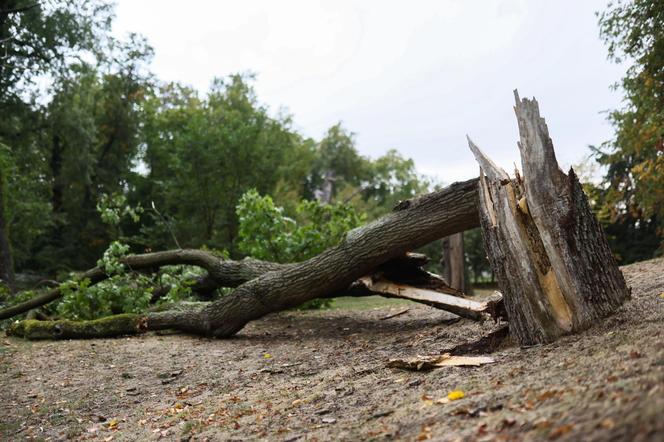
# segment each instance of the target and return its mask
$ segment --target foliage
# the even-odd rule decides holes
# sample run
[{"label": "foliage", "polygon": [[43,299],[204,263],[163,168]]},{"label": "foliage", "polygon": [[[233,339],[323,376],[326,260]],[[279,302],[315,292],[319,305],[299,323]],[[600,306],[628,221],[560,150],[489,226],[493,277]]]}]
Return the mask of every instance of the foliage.
[{"label": "foliage", "polygon": [[[138,313],[146,310],[151,298],[153,281],[150,277],[132,272],[128,272],[121,260],[128,254],[130,246],[114,239],[103,253],[103,257],[97,261],[97,266],[107,274],[108,279],[94,285],[90,285],[91,281],[86,278],[82,279],[72,274],[66,281],[60,284],[59,288],[63,295],[57,307],[57,313],[64,318],[76,320],[88,320],[95,319],[113,314],[128,313]],[[139,221],[141,211],[140,207],[132,207],[126,204],[126,199],[121,195],[108,196],[103,194],[96,207],[102,219],[107,224],[117,229],[124,216],[130,217],[135,222]]]},{"label": "foliage", "polygon": [[109,1],[81,0],[74,2],[63,0],[51,0],[47,2],[14,0],[3,1],[0,11],[0,49],[3,55],[2,66],[0,70],[0,102],[6,103],[21,99],[17,96],[33,85],[40,75],[62,71],[67,68],[73,58],[79,57],[83,51],[96,52],[104,34],[110,31],[112,12],[112,5]]},{"label": "foliage", "polygon": [[[13,253],[14,262],[17,266],[21,266],[31,258],[33,249],[41,236],[45,234],[51,225],[50,206],[47,201],[47,195],[44,188],[38,180],[40,170],[39,166],[25,167],[22,161],[20,153],[0,143],[0,165],[5,185],[2,197],[6,206],[6,221],[8,233]],[[28,156],[33,156],[28,152],[22,152]]]},{"label": "foliage", "polygon": [[[314,201],[302,200],[297,206],[294,217],[287,216],[282,207],[276,206],[270,196],[261,196],[257,191],[252,189],[243,195],[237,207],[237,211],[240,222],[238,248],[243,252],[255,258],[278,262],[296,262],[305,260],[342,241],[348,231],[360,225],[363,221],[363,217],[357,214],[352,207],[342,204],[327,205]],[[307,303],[306,308],[317,308],[329,305],[329,300],[316,300]]]},{"label": "foliage", "polygon": [[[616,130],[615,138],[594,151],[598,162],[606,167],[599,216],[608,224],[614,224],[617,241],[612,241],[612,246],[627,249],[639,247],[636,243],[630,245],[634,237],[648,237],[653,230],[659,238],[649,249],[651,253],[664,239],[661,222],[664,218],[664,32],[664,4],[657,0],[612,1],[606,11],[598,15],[601,35],[608,46],[609,57],[617,62],[627,61],[631,64],[619,85],[625,93],[625,107],[612,112],[609,117]],[[625,262],[629,262],[627,257],[637,250],[623,255]]]},{"label": "foliage", "polygon": [[314,156],[306,187],[308,197],[314,197],[327,203],[331,202],[337,194],[339,190],[345,186],[360,186],[367,177],[369,162],[364,157],[360,156],[355,146],[355,134],[345,129],[340,122],[328,129],[324,137],[315,147]]},{"label": "foliage", "polygon": [[144,210],[140,205],[132,206],[128,204],[126,195],[116,193],[111,195],[106,194],[102,194],[96,206],[97,211],[100,215],[102,222],[113,227],[116,238],[122,238],[122,231],[120,228],[121,222],[125,219],[131,220],[134,223],[139,223],[140,217]]},{"label": "foliage", "polygon": [[485,251],[484,246],[481,229],[477,228],[464,232],[464,248],[466,267],[470,274],[469,277],[473,283],[484,282],[487,275],[492,275],[492,270]]},{"label": "foliage", "polygon": [[[241,195],[252,187],[269,194],[278,187],[294,189],[299,193],[308,167],[309,149],[298,134],[290,129],[290,117],[283,115],[271,117],[266,107],[259,103],[250,84],[251,76],[235,75],[225,79],[216,79],[206,97],[202,99],[191,89],[174,84],[166,85],[148,102],[148,115],[144,131],[146,146],[143,159],[149,173],[138,180],[138,193],[145,200],[154,201],[157,207],[170,217],[176,235],[184,246],[197,247],[204,245],[232,249],[237,232],[236,204]],[[158,245],[159,239],[154,237],[154,243]]]},{"label": "foliage", "polygon": [[339,243],[345,236],[348,231],[360,225],[364,219],[351,206],[340,204],[327,205],[314,201],[303,200],[298,204],[294,218],[285,215],[283,207],[276,206],[270,196],[262,196],[253,189],[243,195],[237,207],[237,211],[240,222],[238,248],[244,253],[255,258],[277,262],[299,262],[314,256],[326,249]]},{"label": "foliage", "polygon": [[124,275],[115,275],[108,279],[90,287],[90,281],[86,279],[79,281],[74,278],[60,285],[64,295],[57,308],[58,314],[64,318],[76,320],[88,320],[121,313],[139,313],[145,311],[149,304],[152,288],[148,285],[153,281],[145,276],[134,274],[130,276]]}]

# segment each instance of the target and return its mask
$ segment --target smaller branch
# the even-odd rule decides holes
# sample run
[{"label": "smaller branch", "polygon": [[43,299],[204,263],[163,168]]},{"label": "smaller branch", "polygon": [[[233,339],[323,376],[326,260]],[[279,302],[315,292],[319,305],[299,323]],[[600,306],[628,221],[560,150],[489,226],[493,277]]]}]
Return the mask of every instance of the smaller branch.
[{"label": "smaller branch", "polygon": [[396,313],[385,316],[380,318],[380,320],[386,320],[403,315],[410,311],[409,307]]},{"label": "smaller branch", "polygon": [[174,242],[178,249],[182,249],[174,233],[170,224],[162,214],[158,211],[154,202],[155,201],[151,201],[151,206],[154,211],[161,219],[165,224]]},{"label": "smaller branch", "polygon": [[[186,250],[175,250],[127,256],[120,261],[131,270],[141,270],[156,271],[159,267],[167,265],[194,265],[204,268],[213,275],[217,272],[221,259],[205,251],[185,249]],[[0,310],[0,320],[9,318],[49,303],[63,297],[60,288],[55,288],[43,294],[16,305]],[[90,286],[109,278],[103,269],[98,266],[78,275],[79,280],[90,279]]]}]

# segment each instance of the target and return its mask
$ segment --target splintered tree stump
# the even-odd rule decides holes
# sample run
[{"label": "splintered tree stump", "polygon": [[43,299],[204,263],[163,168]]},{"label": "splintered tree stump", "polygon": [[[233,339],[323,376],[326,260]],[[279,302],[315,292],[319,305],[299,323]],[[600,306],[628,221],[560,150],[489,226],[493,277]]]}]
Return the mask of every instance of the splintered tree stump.
[{"label": "splintered tree stump", "polygon": [[523,179],[516,170],[514,179],[496,165],[469,139],[469,145],[480,166],[479,203],[480,220],[486,249],[503,295],[511,333],[522,346],[551,342],[561,335],[573,333],[587,328],[617,309],[631,295],[612,255],[602,229],[590,208],[585,195],[572,168],[567,175],[559,169],[545,120],[540,118],[537,100],[520,99],[515,90],[516,104],[515,108],[520,134],[519,147],[522,161]]}]

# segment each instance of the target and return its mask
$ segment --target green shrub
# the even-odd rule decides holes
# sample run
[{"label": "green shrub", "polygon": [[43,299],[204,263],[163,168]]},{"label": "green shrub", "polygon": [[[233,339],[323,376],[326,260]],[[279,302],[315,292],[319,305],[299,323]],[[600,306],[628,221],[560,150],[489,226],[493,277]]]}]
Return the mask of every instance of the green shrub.
[{"label": "green shrub", "polygon": [[[283,263],[303,261],[316,255],[328,248],[340,243],[348,231],[362,224],[365,217],[357,213],[351,206],[339,203],[327,205],[314,201],[303,200],[297,206],[293,217],[287,216],[283,208],[276,206],[270,196],[260,196],[256,190],[250,190],[243,195],[237,207],[237,213],[239,220],[238,247],[240,251],[254,258]],[[305,308],[319,308],[329,305],[330,300],[312,300],[301,307]]]}]

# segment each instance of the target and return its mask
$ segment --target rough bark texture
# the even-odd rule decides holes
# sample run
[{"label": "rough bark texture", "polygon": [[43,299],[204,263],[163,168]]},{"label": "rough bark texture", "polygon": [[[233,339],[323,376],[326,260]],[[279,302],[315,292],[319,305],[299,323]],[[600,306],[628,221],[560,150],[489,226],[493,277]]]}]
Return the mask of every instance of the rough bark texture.
[{"label": "rough bark texture", "polygon": [[521,155],[524,180],[518,175],[513,180],[469,140],[469,145],[481,167],[479,191],[480,216],[485,245],[503,295],[509,321],[510,332],[520,344],[527,345],[549,342],[561,335],[585,329],[612,312],[629,297],[629,291],[610,251],[602,229],[590,209],[585,196],[572,169],[568,176],[559,169],[544,119],[540,117],[537,102],[533,100],[519,100],[517,94],[515,111],[519,125]]},{"label": "rough bark texture", "polygon": [[[164,265],[186,264],[195,265],[207,269],[209,273],[189,281],[189,287],[202,299],[211,298],[214,291],[223,287],[235,287],[268,272],[280,270],[295,264],[280,264],[248,258],[238,261],[229,261],[204,251],[183,249],[129,256],[121,260],[130,270],[144,272],[157,270]],[[387,278],[398,283],[458,297],[462,297],[463,293],[450,287],[438,276],[420,268],[428,263],[428,256],[416,253],[407,253],[377,267],[370,278]],[[46,293],[0,311],[0,319],[6,319],[28,311],[28,319],[34,319],[37,313],[36,308],[58,299],[63,296],[58,287]],[[323,297],[354,296],[368,296],[377,295],[387,297],[409,298],[369,290],[359,279],[341,291],[328,293]],[[79,275],[80,279],[89,278],[92,286],[108,277],[101,268],[96,267]],[[155,301],[168,292],[171,287],[157,287],[152,294]],[[442,309],[449,304],[442,300],[437,303],[418,301]],[[480,319],[471,312],[468,317]],[[457,313],[452,306],[450,311]]]},{"label": "rough bark texture", "polygon": [[[498,294],[490,299],[479,301],[463,298],[460,292],[448,286],[440,276],[432,274],[422,269],[428,260],[425,255],[410,253],[379,266],[374,274],[358,279],[348,287],[337,293],[329,293],[324,297],[349,296],[382,296],[390,298],[406,299],[448,311],[469,319],[481,321],[490,317],[494,319],[505,318],[502,297]],[[190,324],[198,318],[201,311],[210,303],[202,302],[181,302],[174,304],[167,304],[156,306],[145,314],[122,314],[89,321],[38,321],[32,318],[12,324],[6,332],[10,335],[31,339],[51,339],[96,338],[136,334],[151,331],[173,328],[190,331]]]}]

